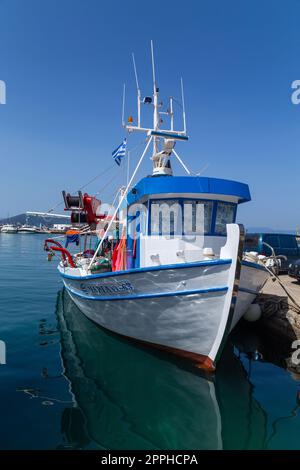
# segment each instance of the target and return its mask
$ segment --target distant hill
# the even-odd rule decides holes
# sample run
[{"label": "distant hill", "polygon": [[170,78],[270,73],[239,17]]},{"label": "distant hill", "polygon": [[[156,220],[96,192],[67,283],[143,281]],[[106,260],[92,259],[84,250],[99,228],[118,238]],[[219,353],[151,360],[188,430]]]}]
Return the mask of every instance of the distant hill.
[{"label": "distant hill", "polygon": [[38,226],[42,225],[49,227],[55,224],[69,224],[71,219],[67,218],[63,218],[51,217],[50,215],[44,216],[27,216],[26,213],[23,213],[9,218],[0,219],[0,225],[4,224],[9,223],[16,225],[22,225],[26,223],[26,219],[28,219],[28,224]]}]

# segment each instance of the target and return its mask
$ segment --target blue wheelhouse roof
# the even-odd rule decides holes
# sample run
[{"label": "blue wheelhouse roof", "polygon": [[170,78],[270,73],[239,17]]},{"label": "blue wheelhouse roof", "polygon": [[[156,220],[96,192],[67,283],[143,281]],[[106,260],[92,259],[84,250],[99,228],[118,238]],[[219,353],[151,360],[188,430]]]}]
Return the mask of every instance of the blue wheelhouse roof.
[{"label": "blue wheelhouse roof", "polygon": [[247,184],[229,180],[195,176],[163,176],[159,177],[146,177],[140,180],[128,194],[127,199],[128,204],[130,205],[148,196],[160,194],[182,194],[182,196],[190,194],[197,193],[201,199],[201,193],[205,194],[234,196],[238,199],[238,203],[246,202],[251,200],[249,188]]}]

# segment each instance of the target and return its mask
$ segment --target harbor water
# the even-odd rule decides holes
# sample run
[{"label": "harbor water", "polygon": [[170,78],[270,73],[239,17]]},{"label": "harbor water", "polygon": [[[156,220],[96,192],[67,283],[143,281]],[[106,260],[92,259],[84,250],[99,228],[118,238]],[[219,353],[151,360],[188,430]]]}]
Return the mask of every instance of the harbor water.
[{"label": "harbor water", "polygon": [[214,376],[205,376],[186,363],[166,354],[142,347],[107,332],[87,320],[63,290],[57,271],[57,257],[50,264],[43,249],[44,234],[0,234],[0,339],[6,343],[6,364],[0,366],[0,449],[300,449],[300,384],[298,377],[285,370],[275,353],[262,351],[261,342],[249,326],[248,332],[240,327],[228,341]]}]

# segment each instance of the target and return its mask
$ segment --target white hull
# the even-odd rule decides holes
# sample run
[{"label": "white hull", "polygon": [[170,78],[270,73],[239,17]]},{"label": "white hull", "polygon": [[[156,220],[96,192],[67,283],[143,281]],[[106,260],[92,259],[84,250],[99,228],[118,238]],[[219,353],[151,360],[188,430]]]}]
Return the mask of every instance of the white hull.
[{"label": "white hull", "polygon": [[[264,283],[268,275],[266,269],[250,263],[243,265],[240,272],[240,287],[237,296],[235,290],[237,266],[234,258],[228,259],[224,258],[217,261],[205,261],[168,267],[142,269],[125,272],[111,273],[82,277],[78,271],[78,276],[69,276],[65,269],[60,267],[66,289],[73,300],[83,313],[94,322],[116,333],[161,347],[199,362],[199,366],[204,363],[204,368],[211,368],[218,355],[224,338],[243,315]],[[226,243],[224,255],[231,250]]]},{"label": "white hull", "polygon": [[8,228],[4,227],[1,229],[1,233],[7,233],[11,234],[13,233],[17,233],[18,230],[15,228]]},{"label": "white hull", "polygon": [[37,233],[36,229],[30,228],[21,228],[17,231],[20,233],[31,234],[35,234]]}]

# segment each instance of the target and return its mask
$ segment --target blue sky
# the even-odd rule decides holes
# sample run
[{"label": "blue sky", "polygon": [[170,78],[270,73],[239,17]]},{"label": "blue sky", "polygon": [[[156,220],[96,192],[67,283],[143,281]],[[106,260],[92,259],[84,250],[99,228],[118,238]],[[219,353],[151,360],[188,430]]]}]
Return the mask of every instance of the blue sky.
[{"label": "blue sky", "polygon": [[[126,165],[119,169],[111,160],[111,151],[122,141],[124,134],[120,124],[122,86],[125,81],[128,87],[127,114],[135,114],[134,79],[130,54],[134,50],[143,95],[151,94],[150,38],[154,40],[158,81],[163,98],[172,95],[180,97],[180,75],[184,78],[189,143],[178,143],[177,150],[192,170],[199,171],[208,163],[205,175],[238,180],[249,183],[253,201],[240,207],[239,220],[249,226],[267,226],[280,229],[294,229],[300,226],[300,203],[297,194],[299,190],[300,107],[291,103],[291,82],[300,78],[299,29],[300,2],[296,0],[285,2],[278,0],[222,0],[152,1],[48,0],[0,0],[0,78],[7,84],[7,105],[0,105],[0,159],[1,163],[0,216],[13,215],[28,210],[47,210],[59,202],[61,189],[75,190],[110,166],[110,171],[86,188],[93,193],[100,191],[103,199],[109,202],[118,186],[125,181]],[[151,163],[146,159],[138,176],[150,173]],[[133,148],[143,140],[141,135],[130,138],[129,147]],[[132,164],[137,160],[141,145],[132,154]],[[174,163],[175,172],[180,175],[183,171]]]}]

